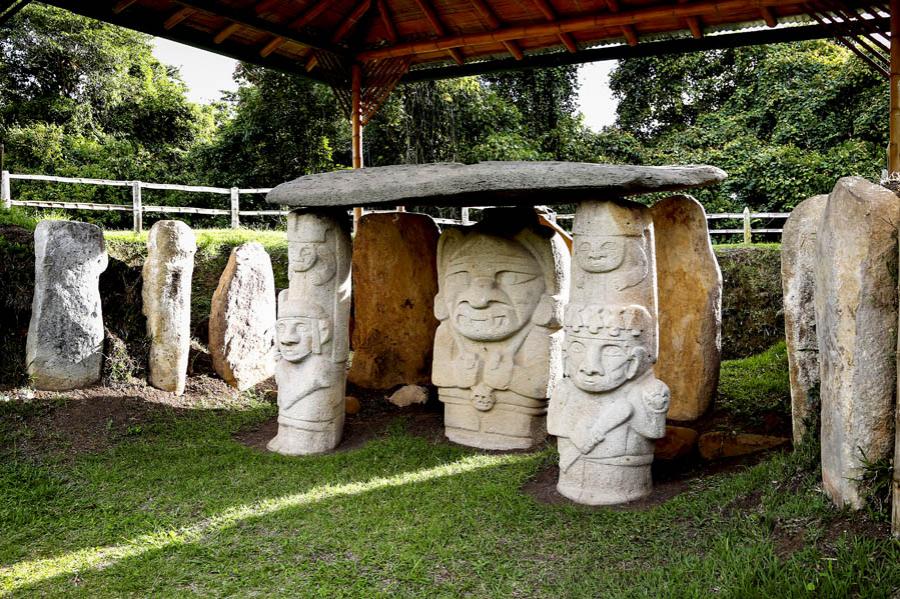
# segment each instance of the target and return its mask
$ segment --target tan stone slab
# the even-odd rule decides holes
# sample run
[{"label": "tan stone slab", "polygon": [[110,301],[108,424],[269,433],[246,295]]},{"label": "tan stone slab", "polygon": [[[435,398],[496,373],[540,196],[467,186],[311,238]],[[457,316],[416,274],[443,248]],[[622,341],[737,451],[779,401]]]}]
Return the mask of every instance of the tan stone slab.
[{"label": "tan stone slab", "polygon": [[406,384],[429,384],[431,380],[431,366],[434,337],[438,322],[434,315],[434,298],[438,291],[436,258],[439,230],[432,218],[422,214],[393,212],[367,214],[360,220],[353,245],[352,272],[354,296],[353,311],[354,325],[352,339],[354,354],[348,377],[352,383],[365,388],[383,390]]},{"label": "tan stone slab", "polygon": [[672,397],[667,418],[678,421],[693,421],[704,414],[712,402],[718,383],[721,353],[722,275],[710,241],[704,208],[690,196],[674,196],[656,203],[651,209],[655,237],[659,307],[659,358],[654,370],[657,376],[669,386]]},{"label": "tan stone slab", "polygon": [[788,444],[790,439],[783,437],[743,433],[736,434],[725,432],[710,432],[702,434],[698,441],[698,449],[701,456],[707,460],[711,460],[752,454]]}]

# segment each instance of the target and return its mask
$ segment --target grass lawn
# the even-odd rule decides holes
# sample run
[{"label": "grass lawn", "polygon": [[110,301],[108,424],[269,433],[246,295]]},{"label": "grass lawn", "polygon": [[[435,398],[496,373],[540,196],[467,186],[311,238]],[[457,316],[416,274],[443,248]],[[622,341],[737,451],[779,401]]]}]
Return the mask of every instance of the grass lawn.
[{"label": "grass lawn", "polygon": [[[900,589],[900,543],[888,539],[884,519],[865,513],[853,515],[831,508],[821,492],[811,450],[773,454],[754,466],[707,473],[686,479],[676,497],[637,509],[590,508],[541,502],[522,488],[553,466],[556,452],[550,446],[530,453],[487,454],[436,440],[417,429],[414,414],[388,413],[385,426],[355,448],[325,456],[288,458],[261,451],[237,439],[272,419],[276,408],[256,394],[248,392],[217,408],[215,402],[194,408],[157,406],[137,425],[111,417],[101,431],[107,443],[94,452],[66,449],[38,454],[22,450],[33,419],[83,399],[0,402],[0,593],[23,597],[48,596],[122,597],[235,596],[371,597],[375,596],[580,597],[846,597],[896,597]],[[111,397],[110,406],[118,400],[133,408],[134,399]],[[368,407],[357,418],[366,423]]]}]

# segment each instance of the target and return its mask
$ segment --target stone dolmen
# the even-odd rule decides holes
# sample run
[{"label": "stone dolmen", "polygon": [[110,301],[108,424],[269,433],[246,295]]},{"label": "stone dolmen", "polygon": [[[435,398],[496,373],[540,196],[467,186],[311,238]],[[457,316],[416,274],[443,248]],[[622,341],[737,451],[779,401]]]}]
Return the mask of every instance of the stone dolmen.
[{"label": "stone dolmen", "polygon": [[[634,500],[650,493],[654,439],[664,436],[669,387],[652,374],[658,351],[657,293],[653,220],[647,208],[621,198],[628,195],[701,186],[722,181],[726,173],[708,166],[646,167],[544,162],[490,162],[471,165],[452,164],[382,167],[306,176],[276,187],[267,197],[268,202],[292,207],[288,241],[320,244],[292,249],[290,287],[279,300],[279,433],[269,447],[282,453],[313,453],[334,447],[340,436],[339,396],[343,391],[347,333],[345,310],[347,269],[342,259],[349,251],[345,217],[333,211],[353,206],[390,207],[397,205],[513,206],[490,214],[479,226],[445,229],[438,243],[438,293],[433,308],[441,324],[435,337],[432,377],[444,404],[446,433],[451,440],[481,448],[526,448],[542,441],[546,430],[557,436],[560,450],[559,492],[581,503],[602,504]],[[560,239],[535,221],[533,205],[577,203],[573,260],[571,266]],[[317,256],[329,256],[316,275],[311,269]],[[302,323],[304,332],[281,325]],[[564,368],[559,368],[560,345],[564,350]]]}]

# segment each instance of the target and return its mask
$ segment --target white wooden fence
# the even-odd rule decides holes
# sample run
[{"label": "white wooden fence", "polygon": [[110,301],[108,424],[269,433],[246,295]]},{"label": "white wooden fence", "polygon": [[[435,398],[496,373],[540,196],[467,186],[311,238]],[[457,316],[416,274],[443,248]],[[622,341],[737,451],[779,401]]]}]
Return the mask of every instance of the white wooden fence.
[{"label": "white wooden fence", "polygon": [[[213,215],[230,215],[231,228],[240,228],[240,216],[284,216],[288,209],[254,210],[240,210],[240,195],[245,194],[266,194],[272,188],[224,188],[204,186],[195,186],[127,181],[26,174],[13,174],[3,170],[0,180],[0,200],[5,208],[20,206],[69,210],[86,210],[131,212],[133,216],[133,230],[138,233],[143,230],[143,213],[159,213]],[[19,201],[12,198],[11,180],[24,180],[105,186],[131,187],[132,205],[74,202],[36,201]],[[147,205],[143,203],[142,192],[146,190],[164,190],[229,195],[229,209]],[[709,228],[710,235],[742,235],[745,243],[751,243],[753,233],[781,234],[782,228],[753,228],[753,220],[764,219],[786,219],[790,213],[753,213],[746,207],[742,213],[714,213],[706,215],[707,221],[733,220],[742,222],[742,228]],[[442,224],[472,224],[471,211],[488,207],[467,207],[461,209],[461,220],[441,218],[435,220]],[[550,212],[547,217],[553,220],[571,220],[575,216],[571,214],[557,214]]]}]

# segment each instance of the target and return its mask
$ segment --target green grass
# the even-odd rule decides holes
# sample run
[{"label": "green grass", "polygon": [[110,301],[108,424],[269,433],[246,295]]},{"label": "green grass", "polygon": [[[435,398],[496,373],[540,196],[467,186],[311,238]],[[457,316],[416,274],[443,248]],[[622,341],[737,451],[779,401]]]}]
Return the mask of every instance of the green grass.
[{"label": "green grass", "polygon": [[[273,417],[275,408],[247,394],[242,404],[228,410],[161,411],[137,431],[108,431],[122,441],[99,453],[38,461],[12,452],[0,460],[0,590],[13,596],[142,597],[223,596],[384,597],[392,596],[477,597],[726,597],[848,596],[889,597],[900,588],[900,543],[842,532],[844,515],[830,507],[818,488],[819,476],[804,453],[779,454],[748,470],[696,479],[685,493],[649,511],[596,510],[539,503],[520,488],[556,458],[552,449],[520,454],[492,455],[411,435],[400,416],[385,434],[354,450],[325,456],[289,458],[250,449],[233,440],[233,432]],[[0,419],[22,405],[0,403]],[[792,551],[784,551],[786,537],[802,540]]]},{"label": "green grass", "polygon": [[787,353],[785,342],[781,341],[762,353],[744,359],[723,361],[720,370],[717,405],[739,420],[746,418],[755,418],[768,411],[790,414],[790,385],[788,372]]}]

